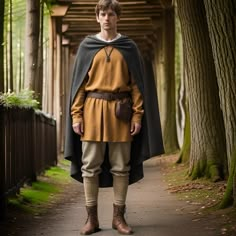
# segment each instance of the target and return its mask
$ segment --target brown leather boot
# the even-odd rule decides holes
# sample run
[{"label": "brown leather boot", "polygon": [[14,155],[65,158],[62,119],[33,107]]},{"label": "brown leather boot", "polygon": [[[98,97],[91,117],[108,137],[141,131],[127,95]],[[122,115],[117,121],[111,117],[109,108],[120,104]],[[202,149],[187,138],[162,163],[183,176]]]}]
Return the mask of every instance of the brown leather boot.
[{"label": "brown leather boot", "polygon": [[88,216],[87,220],[83,228],[81,229],[80,234],[83,235],[89,235],[94,233],[100,231],[98,219],[97,212],[97,206],[89,206],[91,207],[86,206],[86,208]]},{"label": "brown leather boot", "polygon": [[114,210],[113,215],[112,228],[117,230],[119,233],[120,234],[125,235],[129,235],[133,234],[133,232],[132,230],[127,224],[124,217],[125,209],[125,204],[124,206],[120,206],[113,204]]}]

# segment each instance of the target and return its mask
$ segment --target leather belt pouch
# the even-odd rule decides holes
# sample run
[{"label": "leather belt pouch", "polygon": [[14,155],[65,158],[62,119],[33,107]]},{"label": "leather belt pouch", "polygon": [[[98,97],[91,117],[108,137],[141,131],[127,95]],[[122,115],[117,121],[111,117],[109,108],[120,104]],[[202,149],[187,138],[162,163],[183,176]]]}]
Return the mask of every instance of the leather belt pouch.
[{"label": "leather belt pouch", "polygon": [[131,99],[122,99],[124,100],[120,100],[116,102],[116,105],[115,114],[118,119],[123,120],[127,122],[129,122],[131,120],[132,114],[132,104]]}]

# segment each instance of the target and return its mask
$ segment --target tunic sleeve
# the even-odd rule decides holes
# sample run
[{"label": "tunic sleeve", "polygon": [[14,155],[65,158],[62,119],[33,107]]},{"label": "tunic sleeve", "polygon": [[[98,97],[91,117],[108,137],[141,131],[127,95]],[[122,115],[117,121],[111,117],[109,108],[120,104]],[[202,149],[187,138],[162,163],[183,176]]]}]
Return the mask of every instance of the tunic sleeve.
[{"label": "tunic sleeve", "polygon": [[71,111],[72,121],[73,124],[83,122],[83,114],[84,102],[86,97],[86,93],[85,89],[86,81],[84,81],[77,93],[75,97],[74,101],[71,107]]},{"label": "tunic sleeve", "polygon": [[139,90],[138,87],[133,79],[132,78],[131,87],[131,93],[133,105],[132,107],[133,111],[133,114],[131,122],[133,122],[141,124],[142,117],[144,113],[143,104],[143,100],[142,95]]}]

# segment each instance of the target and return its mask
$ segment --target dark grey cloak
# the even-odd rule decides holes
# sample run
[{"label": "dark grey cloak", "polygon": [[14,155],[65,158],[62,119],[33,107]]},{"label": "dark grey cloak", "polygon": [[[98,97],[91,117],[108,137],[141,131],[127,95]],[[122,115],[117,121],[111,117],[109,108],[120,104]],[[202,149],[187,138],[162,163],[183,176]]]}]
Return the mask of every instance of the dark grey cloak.
[{"label": "dark grey cloak", "polygon": [[[142,59],[135,43],[125,35],[116,40],[111,42],[105,42],[93,36],[87,36],[81,43],[77,52],[72,75],[72,84],[68,102],[66,127],[65,136],[65,147],[64,156],[66,159],[71,161],[71,176],[82,183],[83,181],[81,169],[82,164],[81,159],[82,153],[80,136],[73,132],[72,125],[72,119],[70,113],[70,108],[77,93],[77,92],[86,76],[95,55],[98,51],[106,46],[111,45],[120,51],[126,61],[130,73],[135,80],[138,87],[144,98],[144,115],[142,121],[142,125],[141,132],[133,138],[131,149],[131,158],[130,162],[131,168],[129,180],[129,184],[134,183],[143,178],[143,162],[151,157],[164,153],[159,113],[156,90],[156,87],[153,76]],[[112,176],[110,172],[110,165],[108,159],[108,146],[107,146],[104,163],[102,165],[102,172],[99,177],[100,182],[99,183],[100,187],[112,187]]]}]

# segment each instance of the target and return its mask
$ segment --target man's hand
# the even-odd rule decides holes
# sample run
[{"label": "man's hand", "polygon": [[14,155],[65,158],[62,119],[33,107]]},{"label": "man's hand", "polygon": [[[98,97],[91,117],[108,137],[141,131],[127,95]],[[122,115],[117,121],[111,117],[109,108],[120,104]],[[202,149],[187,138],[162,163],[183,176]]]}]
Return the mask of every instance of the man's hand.
[{"label": "man's hand", "polygon": [[137,123],[134,122],[134,124],[132,121],[131,126],[131,130],[130,131],[132,136],[136,135],[140,132],[141,128],[141,124]]},{"label": "man's hand", "polygon": [[84,127],[83,122],[78,123],[73,124],[73,126],[72,126],[75,133],[82,136],[84,132]]}]

